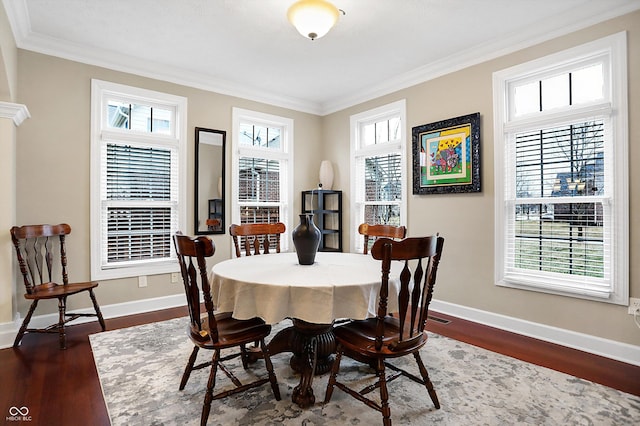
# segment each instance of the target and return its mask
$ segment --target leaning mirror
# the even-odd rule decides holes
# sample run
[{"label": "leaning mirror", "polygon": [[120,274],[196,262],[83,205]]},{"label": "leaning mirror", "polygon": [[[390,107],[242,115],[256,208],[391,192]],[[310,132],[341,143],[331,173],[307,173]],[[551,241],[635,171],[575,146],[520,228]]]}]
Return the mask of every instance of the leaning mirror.
[{"label": "leaning mirror", "polygon": [[225,153],[226,131],[195,127],[195,181],[194,185],[195,199],[194,214],[195,234],[199,235],[210,234],[223,234],[225,226],[224,214],[225,210],[224,193],[225,184],[224,180],[225,172]]}]

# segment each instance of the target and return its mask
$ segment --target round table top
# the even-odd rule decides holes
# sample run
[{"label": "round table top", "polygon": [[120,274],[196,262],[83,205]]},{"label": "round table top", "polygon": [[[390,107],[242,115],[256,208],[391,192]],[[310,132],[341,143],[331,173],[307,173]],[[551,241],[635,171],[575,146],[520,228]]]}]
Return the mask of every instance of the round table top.
[{"label": "round table top", "polygon": [[[283,253],[241,257],[220,262],[213,267],[211,277],[213,300],[217,310],[233,313],[234,318],[246,319],[258,316],[273,325],[286,318],[295,318],[314,323],[329,323],[338,318],[364,319],[376,315],[381,279],[381,262],[368,255],[352,253],[318,252],[313,265],[299,265],[296,253]],[[389,309],[396,305],[396,278],[400,274],[401,264],[392,265],[389,289]]]}]

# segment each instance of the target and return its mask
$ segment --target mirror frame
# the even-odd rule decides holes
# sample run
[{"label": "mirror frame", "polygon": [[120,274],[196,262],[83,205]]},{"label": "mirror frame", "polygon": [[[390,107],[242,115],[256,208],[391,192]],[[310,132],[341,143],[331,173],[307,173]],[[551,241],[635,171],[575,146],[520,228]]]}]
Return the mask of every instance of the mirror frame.
[{"label": "mirror frame", "polygon": [[[197,235],[225,234],[225,212],[226,208],[225,191],[225,165],[226,161],[225,157],[226,145],[226,131],[199,127],[195,127],[195,146],[194,169],[194,234]],[[212,231],[208,230],[203,231],[198,229],[199,227],[199,217],[198,213],[199,203],[199,183],[200,157],[199,153],[200,141],[200,133],[202,132],[213,133],[221,135],[222,139],[221,172],[221,192],[220,196],[222,204],[221,229]]]}]

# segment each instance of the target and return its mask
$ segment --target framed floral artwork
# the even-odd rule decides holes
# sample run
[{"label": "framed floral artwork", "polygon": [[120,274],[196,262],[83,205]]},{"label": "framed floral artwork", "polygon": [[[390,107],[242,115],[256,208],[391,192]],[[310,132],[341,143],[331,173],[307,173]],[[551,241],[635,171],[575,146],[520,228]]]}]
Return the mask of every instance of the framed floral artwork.
[{"label": "framed floral artwork", "polygon": [[419,126],[412,127],[413,163],[413,194],[431,194],[480,192],[480,112]]}]

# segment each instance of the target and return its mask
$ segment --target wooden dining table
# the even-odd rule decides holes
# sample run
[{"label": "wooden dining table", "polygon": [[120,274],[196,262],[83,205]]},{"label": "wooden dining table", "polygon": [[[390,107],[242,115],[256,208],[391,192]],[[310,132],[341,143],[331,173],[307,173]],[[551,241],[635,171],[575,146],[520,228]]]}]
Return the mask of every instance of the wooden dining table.
[{"label": "wooden dining table", "polygon": [[[336,345],[332,329],[336,320],[345,319],[360,320],[376,316],[381,280],[381,263],[368,255],[352,253],[318,252],[313,265],[299,265],[296,253],[283,253],[241,257],[220,262],[211,269],[212,298],[217,311],[232,312],[233,318],[244,319],[259,317],[273,325],[287,319],[292,319],[292,325],[278,332],[267,345],[271,355],[291,351],[290,366],[300,374],[300,384],[293,390],[292,401],[304,408],[315,404],[312,383],[314,374],[322,374],[330,370]],[[402,264],[392,265],[389,288],[389,311],[395,311],[397,302],[398,280]]]}]

